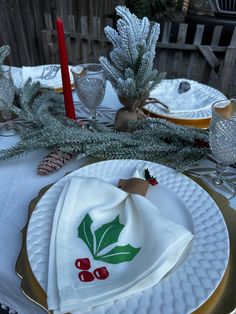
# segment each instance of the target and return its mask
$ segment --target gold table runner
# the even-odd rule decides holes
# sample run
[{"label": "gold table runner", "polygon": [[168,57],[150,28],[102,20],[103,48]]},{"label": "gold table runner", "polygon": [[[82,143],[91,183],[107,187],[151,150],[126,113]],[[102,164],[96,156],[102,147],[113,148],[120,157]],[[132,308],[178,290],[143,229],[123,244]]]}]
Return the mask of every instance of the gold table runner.
[{"label": "gold table runner", "polygon": [[[236,210],[229,207],[228,202],[223,196],[211,190],[198,179],[191,178],[204,188],[215,201],[222,213],[226,222],[230,239],[230,256],[227,269],[221,282],[213,294],[203,305],[193,312],[193,314],[230,314],[236,307]],[[22,248],[16,264],[16,272],[22,279],[21,290],[31,300],[40,306],[45,309],[46,313],[52,313],[47,310],[47,301],[46,294],[40,286],[32,272],[28,259],[26,247],[26,238],[28,222],[21,233],[22,235]],[[47,186],[41,190],[36,198],[32,200],[29,206],[29,214],[28,221],[37,203],[50,186]]]}]

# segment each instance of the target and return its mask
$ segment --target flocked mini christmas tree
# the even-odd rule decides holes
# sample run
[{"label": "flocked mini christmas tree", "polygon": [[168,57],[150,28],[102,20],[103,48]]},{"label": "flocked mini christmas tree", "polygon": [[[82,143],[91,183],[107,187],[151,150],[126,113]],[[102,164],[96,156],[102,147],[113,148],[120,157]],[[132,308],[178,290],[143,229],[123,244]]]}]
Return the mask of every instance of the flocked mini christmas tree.
[{"label": "flocked mini christmas tree", "polygon": [[[149,96],[151,90],[155,88],[165,76],[165,73],[158,73],[158,70],[153,68],[156,51],[156,45],[160,32],[160,26],[157,22],[151,26],[150,22],[147,17],[140,19],[129,11],[125,6],[117,6],[116,11],[117,15],[121,17],[117,22],[117,30],[109,26],[104,29],[107,39],[112,43],[113,47],[108,58],[104,57],[100,57],[100,62],[105,70],[106,74],[117,94],[121,102],[126,108],[118,111],[115,127],[122,130],[122,125],[126,125],[128,121],[120,121],[128,115],[129,119],[134,119],[138,117],[138,113]],[[133,111],[134,117],[129,113]]]}]

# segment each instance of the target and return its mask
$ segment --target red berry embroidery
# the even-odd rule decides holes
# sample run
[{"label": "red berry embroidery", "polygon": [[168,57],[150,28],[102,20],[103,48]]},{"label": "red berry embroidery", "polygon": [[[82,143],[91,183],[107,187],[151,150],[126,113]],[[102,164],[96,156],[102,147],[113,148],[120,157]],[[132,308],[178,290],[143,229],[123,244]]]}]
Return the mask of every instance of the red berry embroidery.
[{"label": "red berry embroidery", "polygon": [[78,275],[79,279],[83,282],[90,282],[94,280],[95,279],[93,274],[91,272],[87,271],[81,271]]},{"label": "red berry embroidery", "polygon": [[144,174],[146,181],[148,181],[150,185],[154,185],[153,186],[158,184],[158,182],[156,178],[156,177],[150,175],[150,173],[148,169],[145,169]]},{"label": "red berry embroidery", "polygon": [[75,267],[76,267],[82,270],[86,270],[90,269],[91,266],[89,258],[85,258],[81,259],[77,259],[75,262]]},{"label": "red berry embroidery", "polygon": [[149,184],[153,185],[153,186],[158,184],[157,180],[155,178],[151,178],[147,181],[149,181]]},{"label": "red berry embroidery", "polygon": [[109,273],[106,267],[100,267],[102,268],[98,268],[93,271],[94,276],[98,279],[101,280],[102,280],[106,279],[109,275]]}]

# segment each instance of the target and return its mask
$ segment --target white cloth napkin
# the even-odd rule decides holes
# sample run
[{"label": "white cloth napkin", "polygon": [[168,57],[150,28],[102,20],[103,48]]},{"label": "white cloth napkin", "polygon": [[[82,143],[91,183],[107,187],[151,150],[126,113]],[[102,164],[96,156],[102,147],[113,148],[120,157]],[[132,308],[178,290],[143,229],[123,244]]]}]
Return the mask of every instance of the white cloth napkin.
[{"label": "white cloth napkin", "polygon": [[[24,84],[27,81],[29,77],[31,77],[33,82],[39,81],[43,87],[61,88],[62,87],[62,83],[60,65],[56,64],[49,64],[47,65],[43,65],[31,67],[25,66],[22,67],[22,79]],[[73,76],[71,72],[69,71],[71,82],[72,84],[73,82]],[[69,69],[71,68],[69,65]]]},{"label": "white cloth napkin", "polygon": [[[144,197],[137,194],[129,194],[107,182],[96,178],[74,176],[67,182],[59,199],[55,213],[50,243],[48,282],[47,292],[48,298],[48,307],[56,313],[64,313],[78,310],[82,311],[89,310],[95,306],[128,296],[152,286],[159,282],[175,265],[193,237],[190,231],[163,216],[157,207]],[[137,171],[133,177],[141,177]]]}]

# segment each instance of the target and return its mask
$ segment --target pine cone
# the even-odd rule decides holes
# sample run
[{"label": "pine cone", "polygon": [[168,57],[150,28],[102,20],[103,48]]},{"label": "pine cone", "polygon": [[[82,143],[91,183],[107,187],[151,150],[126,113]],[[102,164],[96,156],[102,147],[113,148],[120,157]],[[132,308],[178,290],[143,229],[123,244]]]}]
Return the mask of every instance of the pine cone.
[{"label": "pine cone", "polygon": [[63,152],[59,150],[54,150],[51,152],[46,156],[43,159],[38,166],[37,171],[38,174],[41,175],[46,175],[50,174],[56,170],[61,169],[64,164],[73,158],[74,154],[68,153]]}]

